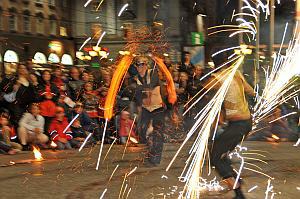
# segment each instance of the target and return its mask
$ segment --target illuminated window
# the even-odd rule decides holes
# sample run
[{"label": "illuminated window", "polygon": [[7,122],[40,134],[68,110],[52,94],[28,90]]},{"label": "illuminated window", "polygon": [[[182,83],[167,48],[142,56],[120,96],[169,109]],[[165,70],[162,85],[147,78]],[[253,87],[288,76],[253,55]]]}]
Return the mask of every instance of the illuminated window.
[{"label": "illuminated window", "polygon": [[47,62],[46,56],[42,53],[41,52],[37,52],[34,56],[33,62],[39,64],[46,64]]},{"label": "illuminated window", "polygon": [[59,56],[53,53],[51,53],[48,58],[48,61],[51,63],[59,63],[60,62],[60,58],[58,57]]},{"label": "illuminated window", "polygon": [[60,36],[68,36],[67,33],[67,28],[66,28],[62,26],[60,26]]},{"label": "illuminated window", "polygon": [[73,61],[72,57],[68,54],[64,54],[62,57],[61,62],[62,64],[67,65],[73,65]]},{"label": "illuminated window", "polygon": [[7,50],[4,55],[4,62],[15,63],[19,62],[19,60],[18,56],[16,52],[11,50]]}]

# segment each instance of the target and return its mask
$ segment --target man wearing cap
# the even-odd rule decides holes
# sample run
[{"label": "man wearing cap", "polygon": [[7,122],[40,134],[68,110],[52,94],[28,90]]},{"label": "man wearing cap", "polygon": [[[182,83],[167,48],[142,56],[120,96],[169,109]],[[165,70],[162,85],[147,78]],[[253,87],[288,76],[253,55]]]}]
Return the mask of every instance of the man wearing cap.
[{"label": "man wearing cap", "polygon": [[[138,109],[140,125],[140,139],[141,143],[147,143],[148,147],[149,147],[148,152],[147,160],[146,164],[149,164],[149,166],[155,166],[160,164],[162,154],[164,138],[163,131],[164,133],[164,126],[165,108],[162,95],[161,94],[161,88],[159,79],[158,74],[156,69],[149,69],[149,57],[141,56],[136,58],[135,66],[137,70],[138,74],[135,78],[137,84],[136,95],[136,102]],[[149,128],[153,128],[152,132],[148,131]]]}]

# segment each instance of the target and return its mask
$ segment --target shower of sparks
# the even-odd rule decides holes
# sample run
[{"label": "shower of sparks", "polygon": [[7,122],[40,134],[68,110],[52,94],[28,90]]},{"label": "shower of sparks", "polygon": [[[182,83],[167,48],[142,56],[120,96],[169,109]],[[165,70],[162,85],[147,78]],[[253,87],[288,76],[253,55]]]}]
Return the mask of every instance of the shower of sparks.
[{"label": "shower of sparks", "polygon": [[88,37],[79,49],[80,52],[84,46],[92,39],[90,36],[89,39]]},{"label": "shower of sparks", "polygon": [[271,179],[269,179],[268,182],[267,188],[265,192],[265,199],[268,199],[269,197],[269,193],[272,193],[271,197],[269,198],[272,198],[273,193],[273,185],[271,183]]},{"label": "shower of sparks", "polygon": [[103,199],[106,192],[107,192],[107,187],[103,192],[100,197],[100,199]]},{"label": "shower of sparks", "polygon": [[104,31],[101,35],[98,41],[96,46],[98,47],[103,38],[106,34],[106,31]]},{"label": "shower of sparks", "polygon": [[103,131],[101,144],[98,158],[96,168],[97,171],[99,168],[101,157],[102,152],[103,148],[105,135],[108,122],[108,119],[106,119],[105,124]]},{"label": "shower of sparks", "polygon": [[291,113],[290,113],[275,119],[269,122],[270,123],[274,123],[274,122],[287,117],[293,115],[297,114],[297,112],[293,112]]},{"label": "shower of sparks", "polygon": [[136,171],[137,167],[136,167],[130,171],[127,176],[128,177],[129,176]]},{"label": "shower of sparks", "polygon": [[[258,97],[256,105],[254,107],[253,120],[256,125],[265,118],[269,116],[278,106],[295,97],[299,94],[300,89],[295,85],[297,78],[300,74],[299,60],[300,52],[300,35],[295,32],[293,39],[289,43],[289,45],[285,55],[278,54],[274,54],[274,60],[273,66],[270,72],[266,70],[266,79],[265,88],[262,93],[262,95]],[[296,113],[291,113],[285,116],[291,115]],[[287,25],[285,31],[285,33],[287,29]]]},{"label": "shower of sparks", "polygon": [[[186,162],[186,166],[183,171],[181,177],[182,181],[186,183],[184,188],[185,198],[199,198],[200,193],[199,192],[199,180],[201,176],[203,167],[208,150],[207,147],[208,141],[212,127],[216,126],[218,122],[214,122],[219,119],[216,117],[219,115],[221,108],[223,102],[228,89],[235,74],[240,65],[243,63],[244,57],[242,54],[230,67],[222,72],[217,79],[218,82],[223,81],[221,86],[211,101],[201,110],[195,123],[177,152],[167,168],[166,171],[168,171],[175,160],[180,151],[186,143],[197,130],[200,126],[200,129],[198,135],[189,153],[191,155]],[[216,128],[214,128],[216,132]]]},{"label": "shower of sparks", "polygon": [[128,3],[124,5],[121,9],[118,14],[118,16],[119,18],[126,9],[129,5]]}]

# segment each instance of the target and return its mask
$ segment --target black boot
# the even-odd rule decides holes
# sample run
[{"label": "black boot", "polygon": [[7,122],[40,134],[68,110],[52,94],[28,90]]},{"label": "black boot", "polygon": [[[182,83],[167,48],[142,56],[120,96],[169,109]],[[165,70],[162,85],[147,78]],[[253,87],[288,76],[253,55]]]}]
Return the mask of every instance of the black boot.
[{"label": "black boot", "polygon": [[240,187],[236,189],[234,189],[235,195],[234,199],[246,199]]}]

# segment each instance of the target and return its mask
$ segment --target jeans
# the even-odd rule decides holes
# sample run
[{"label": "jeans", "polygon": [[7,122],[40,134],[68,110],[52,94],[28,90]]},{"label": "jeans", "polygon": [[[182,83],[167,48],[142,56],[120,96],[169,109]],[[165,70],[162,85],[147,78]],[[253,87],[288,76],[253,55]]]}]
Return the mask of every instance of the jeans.
[{"label": "jeans", "polygon": [[68,141],[67,143],[63,143],[59,141],[54,142],[56,143],[57,147],[58,150],[71,149],[72,149],[71,143]]},{"label": "jeans", "polygon": [[[158,164],[160,163],[162,154],[164,138],[164,122],[165,112],[164,108],[160,108],[155,110],[151,112],[143,108],[142,110],[141,117],[141,126],[140,137],[142,142],[146,142],[148,146],[148,159],[151,163]],[[151,122],[152,121],[153,130],[149,135],[145,135],[148,129]]]},{"label": "jeans", "polygon": [[227,153],[232,151],[242,140],[245,135],[246,137],[251,130],[252,126],[252,121],[250,120],[245,120],[243,121],[233,121],[229,122],[227,127],[225,128],[223,133],[218,136],[215,140],[212,147],[210,156],[212,165],[215,166],[216,170],[221,177],[225,179],[231,177],[235,177],[236,175],[231,165],[231,162],[227,156]]}]

